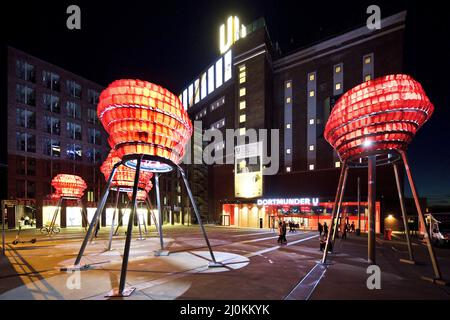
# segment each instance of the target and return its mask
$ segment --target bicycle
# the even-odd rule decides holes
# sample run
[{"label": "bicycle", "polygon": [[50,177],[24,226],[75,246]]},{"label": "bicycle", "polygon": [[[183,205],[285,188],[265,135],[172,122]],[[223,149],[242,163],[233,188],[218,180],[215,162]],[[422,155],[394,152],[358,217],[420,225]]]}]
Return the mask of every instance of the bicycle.
[{"label": "bicycle", "polygon": [[51,226],[48,225],[44,226],[40,229],[41,233],[46,234],[52,234],[52,233],[56,234],[60,232],[60,228],[57,226]]}]

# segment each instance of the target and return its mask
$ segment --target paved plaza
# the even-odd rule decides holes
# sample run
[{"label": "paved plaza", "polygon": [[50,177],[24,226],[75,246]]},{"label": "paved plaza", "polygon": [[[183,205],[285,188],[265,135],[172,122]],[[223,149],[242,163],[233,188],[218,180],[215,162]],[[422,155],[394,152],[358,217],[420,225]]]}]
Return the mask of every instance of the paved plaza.
[{"label": "paved plaza", "polygon": [[[250,229],[210,226],[206,227],[217,260],[223,262],[223,267],[207,268],[211,258],[198,225],[186,226],[164,226],[164,236],[166,247],[170,252],[169,256],[154,257],[154,251],[159,249],[159,239],[154,228],[150,227],[144,240],[139,240],[137,227],[133,236],[126,286],[137,288],[133,295],[124,299],[271,299],[279,300],[330,299],[450,299],[450,288],[433,284],[421,279],[422,275],[432,276],[432,270],[426,255],[426,247],[417,240],[413,245],[419,265],[401,264],[398,259],[407,257],[406,246],[399,235],[391,241],[377,240],[377,262],[381,270],[381,290],[371,290],[367,288],[366,238],[351,234],[347,240],[337,240],[334,254],[330,256],[329,265],[318,264],[322,256],[319,247],[318,233],[314,231],[299,231],[288,234],[288,245],[278,245],[276,232],[266,229]],[[22,240],[38,239],[35,244],[28,243],[12,244],[15,232],[7,232],[7,248],[6,257],[0,257],[0,299],[106,299],[105,294],[118,286],[125,238],[123,227],[119,236],[114,237],[112,251],[106,251],[108,240],[109,228],[102,228],[97,239],[89,244],[81,264],[89,264],[90,268],[79,273],[60,271],[61,267],[73,265],[84,235],[84,229],[67,229],[51,237],[40,234],[38,230],[28,230],[23,233]],[[437,254],[444,276],[450,276],[450,249],[438,249]]]}]

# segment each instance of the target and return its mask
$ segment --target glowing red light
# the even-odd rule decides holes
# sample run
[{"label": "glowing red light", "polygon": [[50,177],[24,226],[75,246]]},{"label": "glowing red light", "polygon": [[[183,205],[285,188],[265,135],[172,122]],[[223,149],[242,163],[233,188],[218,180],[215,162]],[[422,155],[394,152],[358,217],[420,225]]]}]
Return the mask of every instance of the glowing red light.
[{"label": "glowing red light", "polygon": [[348,91],[338,100],[331,113],[325,128],[324,137],[338,153],[342,160],[359,157],[365,154],[387,152],[391,150],[405,150],[418,130],[429,118],[434,111],[434,107],[426,95],[421,85],[410,76],[400,74],[386,76],[365,82]]},{"label": "glowing red light", "polygon": [[[101,93],[97,110],[99,119],[110,136],[108,141],[111,147],[116,150],[118,156],[141,154],[161,157],[170,160],[176,164],[180,163],[185,151],[185,146],[192,134],[192,124],[178,97],[160,86],[145,81],[125,79],[114,81]],[[157,162],[146,162],[141,166],[143,170],[160,169],[161,164]]]},{"label": "glowing red light", "polygon": [[[150,180],[149,182],[145,189],[143,190],[138,190],[137,195],[137,201],[142,202],[146,200],[148,192],[152,189],[153,186]],[[132,193],[130,190],[129,192],[127,192],[128,197],[131,201],[132,197]]]},{"label": "glowing red light", "polygon": [[55,188],[55,192],[52,196],[53,199],[57,199],[61,197],[69,198],[73,198],[80,199],[84,194],[84,192],[87,186],[84,180],[80,177],[75,175],[65,174],[59,174],[54,177],[51,184]]},{"label": "glowing red light", "polygon": [[[111,188],[118,188],[124,191],[128,191],[132,189],[134,184],[135,170],[122,165],[118,167],[111,183]],[[120,161],[121,159],[114,150],[111,150],[107,158],[103,163],[100,169],[106,179],[108,179],[114,165]],[[139,176],[138,189],[145,189],[148,185],[153,175],[151,172],[146,171],[142,171]]]}]

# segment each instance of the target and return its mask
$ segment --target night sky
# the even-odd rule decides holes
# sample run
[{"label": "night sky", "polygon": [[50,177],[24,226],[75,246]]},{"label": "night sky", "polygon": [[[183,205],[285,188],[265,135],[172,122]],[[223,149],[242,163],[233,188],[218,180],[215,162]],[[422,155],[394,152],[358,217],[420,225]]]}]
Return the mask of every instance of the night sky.
[{"label": "night sky", "polygon": [[[420,81],[437,109],[432,118],[419,132],[408,151],[413,172],[420,195],[428,197],[430,205],[450,205],[450,26],[450,15],[441,1],[425,1],[421,2],[405,1],[302,1],[167,1],[27,1],[15,0],[6,7],[6,1],[2,1],[2,39],[8,44],[105,86],[113,80],[121,78],[138,78],[158,83],[177,94],[218,56],[218,28],[230,14],[238,15],[243,23],[247,24],[260,17],[265,17],[272,42],[279,42],[283,54],[365,24],[367,18],[366,9],[368,5],[375,4],[380,5],[382,17],[408,9],[405,63],[406,71]],[[66,25],[66,7],[75,3],[81,7],[81,30],[67,30]]]}]

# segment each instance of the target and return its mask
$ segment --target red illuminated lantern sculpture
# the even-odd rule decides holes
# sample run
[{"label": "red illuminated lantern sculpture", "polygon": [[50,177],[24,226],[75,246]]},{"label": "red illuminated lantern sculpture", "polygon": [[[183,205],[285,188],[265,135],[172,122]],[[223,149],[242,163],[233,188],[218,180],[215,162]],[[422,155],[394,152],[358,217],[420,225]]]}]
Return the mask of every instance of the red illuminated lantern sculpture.
[{"label": "red illuminated lantern sculpture", "polygon": [[[148,184],[144,189],[142,189],[138,190],[137,195],[137,201],[141,202],[145,202],[147,199],[148,192],[150,192],[153,186],[153,185],[150,180]],[[127,192],[127,193],[129,200],[132,200],[132,192]]]},{"label": "red illuminated lantern sculpture", "polygon": [[55,193],[60,197],[71,199],[80,199],[84,194],[84,192],[87,186],[84,180],[80,177],[75,175],[65,174],[59,174],[54,177],[51,184],[56,189]]},{"label": "red illuminated lantern sculpture", "polygon": [[[185,151],[185,146],[192,134],[192,124],[178,97],[162,87],[152,83],[144,81],[127,79],[113,82],[101,93],[97,111],[99,119],[110,136],[108,141],[111,147],[116,150],[119,157],[134,155],[145,155],[164,158],[176,164],[180,163]],[[156,160],[152,161],[143,159],[141,170],[160,172],[171,171],[171,167]],[[135,167],[136,162],[132,160],[126,163],[126,165]]]},{"label": "red illuminated lantern sculpture", "polygon": [[[340,209],[348,175],[348,169],[352,167],[368,167],[368,260],[369,264],[375,264],[375,202],[376,166],[389,164],[393,165],[396,182],[403,219],[409,255],[409,263],[415,263],[409,233],[408,220],[405,210],[399,166],[399,162],[403,161],[418,213],[420,223],[426,226],[424,216],[420,206],[419,199],[408,162],[406,152],[407,147],[417,132],[430,117],[435,109],[420,84],[409,75],[398,74],[385,76],[365,82],[348,91],[340,97],[331,112],[324,131],[324,137],[337,152],[342,162],[341,172],[332,213],[334,225],[329,231],[322,261],[325,264],[329,246],[337,234],[338,222],[341,217]],[[427,227],[425,229],[425,237],[431,261],[434,269],[435,279],[440,279],[441,275]]]}]

